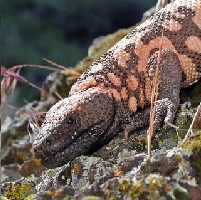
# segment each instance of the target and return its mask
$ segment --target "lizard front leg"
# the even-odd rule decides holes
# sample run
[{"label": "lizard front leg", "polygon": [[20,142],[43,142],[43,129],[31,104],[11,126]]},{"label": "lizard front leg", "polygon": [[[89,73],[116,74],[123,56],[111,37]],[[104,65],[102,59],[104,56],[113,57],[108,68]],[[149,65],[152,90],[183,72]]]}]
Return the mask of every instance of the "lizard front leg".
[{"label": "lizard front leg", "polygon": [[167,49],[163,49],[160,53],[160,56],[158,56],[159,52],[158,51],[153,54],[150,58],[147,65],[148,72],[150,77],[152,81],[152,87],[156,87],[153,80],[155,76],[158,59],[160,59],[159,66],[159,73],[158,80],[157,80],[159,84],[158,89],[158,95],[157,99],[155,103],[155,112],[154,129],[158,129],[164,120],[165,124],[170,125],[172,125],[176,113],[180,102],[180,100],[179,96],[181,87],[182,77],[182,70],[180,64],[180,62],[176,53],[172,51]]},{"label": "lizard front leg", "polygon": [[[158,91],[158,97],[155,103],[155,110],[154,129],[157,130],[161,125],[164,120],[165,124],[172,125],[176,113],[180,102],[179,95],[181,86],[182,76],[182,72],[180,64],[178,57],[176,53],[172,51],[167,49],[163,49],[160,53],[159,58],[158,55],[159,51],[157,51],[151,55],[147,65],[148,79],[154,88],[153,81],[155,75],[158,61],[160,56],[159,73],[158,79],[159,83]],[[125,135],[128,136],[130,132],[137,128],[141,128],[145,125],[148,125],[150,114],[150,107],[135,113],[126,120],[125,121]]]}]

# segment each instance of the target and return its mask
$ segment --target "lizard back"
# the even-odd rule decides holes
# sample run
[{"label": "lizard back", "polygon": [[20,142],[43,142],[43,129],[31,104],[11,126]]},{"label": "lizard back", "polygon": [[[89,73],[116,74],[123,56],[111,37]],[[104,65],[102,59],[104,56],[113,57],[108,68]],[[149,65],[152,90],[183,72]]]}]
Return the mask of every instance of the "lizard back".
[{"label": "lizard back", "polygon": [[151,90],[151,85],[146,66],[150,57],[155,51],[159,49],[160,45],[164,48],[170,49],[177,53],[182,68],[183,76],[182,87],[185,87],[200,79],[201,75],[201,6],[201,0],[176,0],[176,1],[168,5],[142,24],[136,28],[129,34],[120,41],[97,60],[91,66],[77,81],[72,88],[70,94],[88,89],[90,87],[100,87],[111,92],[114,98],[118,101],[122,101],[127,104],[131,111],[136,111],[138,107],[143,108],[146,104],[150,102]]},{"label": "lizard back", "polygon": [[157,59],[157,51],[162,44],[160,71],[160,80],[158,96],[156,104],[156,113],[154,123],[156,130],[163,121],[170,124],[172,123],[179,104],[179,94],[181,86],[185,87],[201,78],[201,0],[175,0],[173,3],[169,4],[148,20],[135,29],[96,61],[91,66],[77,81],[72,87],[70,92],[70,96],[58,102],[47,112],[46,117],[41,129],[34,142],[33,146],[36,157],[41,159],[44,164],[49,167],[60,166],[78,156],[88,152],[95,147],[103,145],[108,142],[123,129],[128,133],[136,128],[144,127],[148,123],[150,115],[151,79],[148,73],[150,70],[150,66],[154,66]]}]

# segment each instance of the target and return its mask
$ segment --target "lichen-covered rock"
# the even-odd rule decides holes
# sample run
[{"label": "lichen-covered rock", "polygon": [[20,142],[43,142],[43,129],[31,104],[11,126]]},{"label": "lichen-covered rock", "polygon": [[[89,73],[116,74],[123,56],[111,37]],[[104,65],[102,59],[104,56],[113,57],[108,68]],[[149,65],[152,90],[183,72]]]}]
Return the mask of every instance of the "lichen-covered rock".
[{"label": "lichen-covered rock", "polygon": [[16,112],[13,121],[9,118],[7,118],[2,126],[1,136],[2,142],[2,149],[1,154],[2,164],[5,165],[15,163],[23,164],[22,163],[27,160],[33,155],[31,150],[32,144],[32,136],[28,132],[30,119],[36,119],[38,115],[38,121],[39,125],[40,125],[44,116],[39,114],[44,113],[45,109],[46,111],[50,108],[50,104],[45,102],[40,102],[34,101],[21,108]]},{"label": "lichen-covered rock", "polygon": [[82,156],[77,158],[71,163],[72,175],[72,180],[71,184],[74,189],[75,187],[75,190],[79,190],[82,188],[86,188],[90,186],[90,184],[92,184],[97,181],[101,181],[106,180],[112,177],[113,175],[114,166],[112,163],[105,161],[98,157],[88,157]]},{"label": "lichen-covered rock", "polygon": [[[42,93],[40,102],[35,102],[28,104],[17,112],[13,120],[7,118],[2,128],[2,176],[2,191],[4,196],[0,199],[23,199],[27,200],[32,199],[36,200],[49,199],[68,200],[72,199],[83,200],[98,200],[107,199],[112,200],[123,199],[127,200],[134,199],[177,199],[175,200],[185,199],[200,200],[201,194],[201,117],[197,120],[193,128],[195,136],[188,139],[186,143],[182,144],[181,148],[174,148],[179,144],[189,128],[191,122],[201,98],[201,81],[181,91],[181,107],[176,117],[175,124],[180,128],[177,131],[167,127],[160,130],[154,137],[152,143],[152,156],[150,161],[147,160],[146,152],[147,150],[147,127],[141,130],[135,130],[127,140],[123,132],[96,152],[89,152],[89,156],[80,156],[70,163],[58,168],[48,170],[41,165],[40,161],[33,157],[31,146],[32,140],[30,140],[27,128],[30,118],[42,112],[46,112],[58,99],[57,93],[62,97],[66,97],[71,86],[76,80],[90,65],[95,60],[129,32],[134,27],[126,29],[122,29],[113,34],[96,39],[89,49],[88,56],[78,63],[76,67],[53,73],[49,75],[43,87],[50,95]],[[151,15],[155,10],[151,10],[147,15]],[[42,121],[43,116],[39,120],[39,126]]]},{"label": "lichen-covered rock", "polygon": [[[178,145],[189,127],[196,109],[192,104],[186,102],[182,104],[174,123],[181,128],[177,131],[167,127],[159,131],[154,137],[152,143],[152,158],[150,162],[146,161],[147,142],[146,129],[137,130],[126,140],[123,132],[121,133],[109,143],[90,156],[82,156],[77,158],[70,164],[65,165],[59,168],[48,170],[41,166],[40,161],[33,158],[29,159],[32,155],[31,146],[27,132],[27,125],[29,118],[26,112],[31,109],[29,105],[17,113],[14,122],[9,119],[7,125],[3,130],[3,141],[5,142],[3,148],[3,166],[2,175],[4,199],[26,198],[37,199],[121,199],[180,199],[178,198],[199,200],[201,187],[201,166],[200,162],[201,154],[201,136],[200,117],[196,122],[193,128],[195,136],[190,138],[181,147],[187,150],[175,149],[172,148]],[[188,91],[184,90],[184,97],[182,101],[187,100],[197,106],[199,102],[191,100],[193,97],[187,98]],[[48,107],[46,103],[33,103],[39,111],[38,105],[42,105]],[[30,188],[25,191],[24,185],[28,184]],[[200,90],[200,82],[194,86],[199,88],[196,91]],[[14,166],[13,163],[19,163]]]},{"label": "lichen-covered rock", "polygon": [[120,177],[114,177],[106,181],[100,185],[98,189],[96,184],[93,184],[89,190],[83,191],[77,195],[75,199],[80,199],[87,195],[101,195],[102,198],[107,199],[178,199],[178,196],[189,199],[200,199],[201,196],[200,187],[198,184],[190,158],[190,153],[178,148],[173,149],[164,151],[165,150],[156,150],[152,152],[152,157],[150,161],[146,159],[146,155],[144,154],[137,155],[132,158],[126,159],[118,164],[116,168],[123,173],[119,173]]}]

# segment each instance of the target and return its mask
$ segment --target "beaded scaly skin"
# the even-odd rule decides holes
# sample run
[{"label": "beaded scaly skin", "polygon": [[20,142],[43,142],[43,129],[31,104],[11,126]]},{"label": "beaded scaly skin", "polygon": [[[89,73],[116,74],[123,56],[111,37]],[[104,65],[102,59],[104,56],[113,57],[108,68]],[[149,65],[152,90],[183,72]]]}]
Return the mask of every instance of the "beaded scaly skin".
[{"label": "beaded scaly skin", "polygon": [[97,60],[91,66],[77,81],[72,87],[70,93],[69,97],[62,100],[57,103],[49,110],[39,133],[34,141],[33,146],[36,157],[41,159],[44,165],[50,168],[62,165],[80,155],[88,152],[96,146],[100,146],[108,142],[122,129],[132,130],[147,125],[149,117],[151,92],[151,81],[153,77],[150,72],[155,70],[158,51],[162,41],[163,49],[161,53],[160,72],[160,80],[158,100],[156,103],[156,110],[155,127],[157,128],[163,121],[172,123],[179,104],[179,95],[180,89],[200,80],[201,76],[201,0],[176,0],[169,4],[149,19],[136,28],[129,34],[110,49]]}]

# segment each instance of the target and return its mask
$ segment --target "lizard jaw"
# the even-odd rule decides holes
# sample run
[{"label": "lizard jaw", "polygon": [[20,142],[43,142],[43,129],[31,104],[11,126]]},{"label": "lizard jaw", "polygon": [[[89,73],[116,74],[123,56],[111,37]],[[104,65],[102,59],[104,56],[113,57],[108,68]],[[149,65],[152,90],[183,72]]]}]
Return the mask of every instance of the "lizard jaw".
[{"label": "lizard jaw", "polygon": [[98,144],[100,140],[100,136],[105,134],[106,130],[103,129],[103,125],[101,122],[92,126],[88,129],[84,131],[80,134],[71,140],[71,142],[66,145],[63,149],[56,151],[52,152],[52,154],[48,155],[42,150],[41,146],[37,146],[37,145],[34,146],[35,154],[36,157],[41,159],[43,165],[49,168],[52,168],[61,166],[66,163],[81,155],[86,153],[96,145],[98,145]]}]

